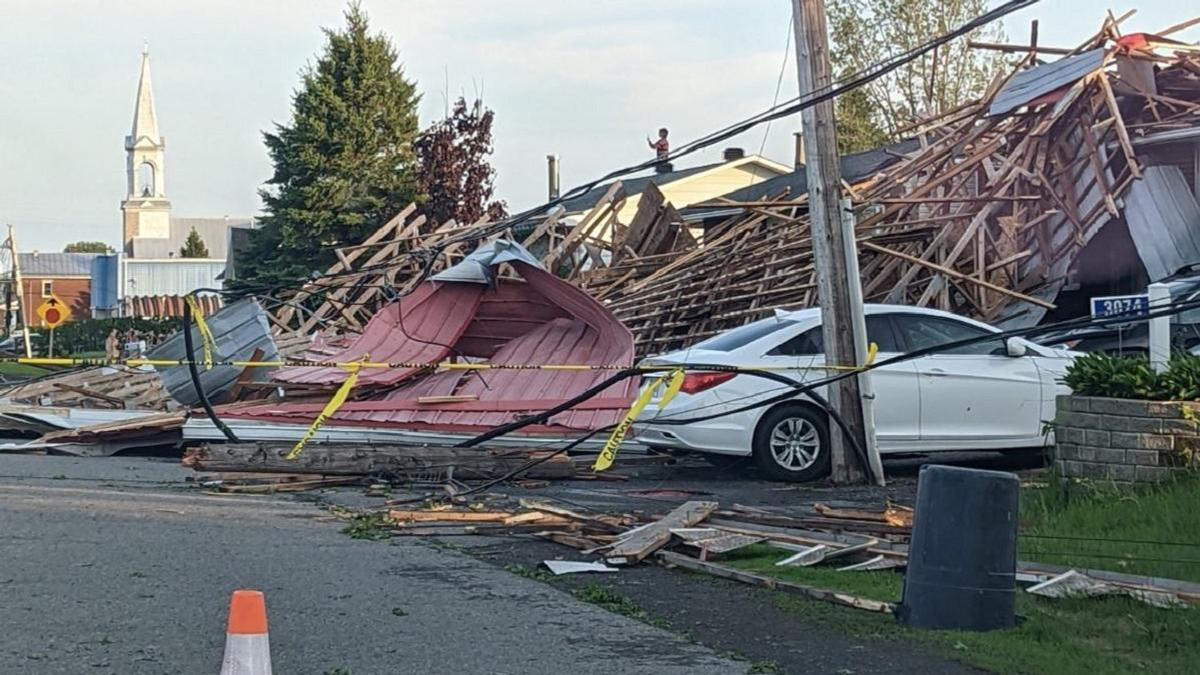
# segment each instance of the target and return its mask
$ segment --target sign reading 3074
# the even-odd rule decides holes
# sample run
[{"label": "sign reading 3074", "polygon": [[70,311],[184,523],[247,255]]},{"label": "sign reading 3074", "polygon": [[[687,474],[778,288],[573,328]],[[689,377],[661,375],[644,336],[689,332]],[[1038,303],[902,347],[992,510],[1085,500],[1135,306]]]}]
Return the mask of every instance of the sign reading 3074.
[{"label": "sign reading 3074", "polygon": [[46,327],[53,329],[69,320],[71,316],[71,312],[68,306],[54,294],[47,298],[36,308],[36,312]]},{"label": "sign reading 3074", "polygon": [[1138,317],[1147,315],[1149,310],[1149,294],[1097,297],[1091,298],[1091,313],[1093,317],[1108,317],[1119,316]]}]

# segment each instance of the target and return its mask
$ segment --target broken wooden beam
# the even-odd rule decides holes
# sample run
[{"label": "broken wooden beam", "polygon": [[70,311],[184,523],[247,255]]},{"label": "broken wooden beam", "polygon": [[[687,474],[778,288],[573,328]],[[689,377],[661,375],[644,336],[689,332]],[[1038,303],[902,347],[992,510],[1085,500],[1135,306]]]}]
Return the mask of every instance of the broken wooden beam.
[{"label": "broken wooden beam", "polygon": [[635,563],[644,559],[670,542],[672,529],[689,528],[704,520],[718,507],[717,502],[699,501],[690,501],[678,507],[659,520],[626,533],[605,556],[608,562],[619,565]]},{"label": "broken wooden beam", "polygon": [[[393,475],[399,477],[437,473],[450,474],[459,479],[489,479],[505,475],[545,455],[545,451],[460,448],[450,446],[410,445],[310,444],[296,460],[287,460],[286,455],[294,448],[292,443],[207,444],[188,451],[183,458],[183,465],[202,471],[243,471],[323,474],[328,475]],[[519,475],[534,478],[562,479],[576,476],[576,466],[564,455],[558,455],[539,463]]]},{"label": "broken wooden beam", "polygon": [[894,614],[895,605],[890,603],[825,589],[798,584],[701,560],[685,555],[668,551],[660,551],[656,556],[669,566],[675,566],[773,590],[778,590],[838,605],[885,614]]}]

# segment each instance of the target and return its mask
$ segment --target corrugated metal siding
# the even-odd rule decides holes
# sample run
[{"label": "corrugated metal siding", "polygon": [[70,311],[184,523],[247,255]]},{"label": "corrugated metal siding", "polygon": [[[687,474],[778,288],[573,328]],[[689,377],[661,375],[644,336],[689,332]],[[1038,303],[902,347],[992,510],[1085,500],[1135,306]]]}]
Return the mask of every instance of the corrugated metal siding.
[{"label": "corrugated metal siding", "polygon": [[1005,114],[1057,89],[1074,83],[1086,75],[1101,67],[1105,53],[1105,48],[1099,48],[1035,67],[1015,74],[997,95],[989,108],[988,114],[993,116]]},{"label": "corrugated metal siding", "polygon": [[[209,317],[207,322],[216,343],[216,353],[212,356],[217,360],[250,360],[257,348],[263,352],[262,360],[275,360],[280,357],[270,334],[268,319],[260,305],[253,298],[246,298],[228,306]],[[186,365],[160,369],[160,376],[165,387],[174,399],[184,406],[193,407],[200,404]],[[200,382],[210,400],[219,401],[227,394],[244,369],[232,366],[217,366],[209,370],[200,370]],[[147,353],[147,357],[153,359],[185,359],[186,347],[182,333],[177,333]],[[272,373],[270,368],[253,368],[250,375],[251,381],[264,381]],[[196,358],[203,358],[202,342],[197,328],[193,326],[191,331],[194,342]]]},{"label": "corrugated metal siding", "polygon": [[1149,166],[1144,169],[1142,177],[1131,184],[1125,199],[1126,207],[1124,212],[1132,240],[1145,266],[1151,281],[1157,281],[1169,276],[1188,264],[1200,262],[1200,209],[1181,170],[1175,166]]},{"label": "corrugated metal siding", "polygon": [[221,288],[221,283],[217,278],[223,270],[225,265],[224,261],[187,260],[140,260],[127,258],[124,262],[126,266],[126,286],[123,290],[126,295],[148,296],[155,295],[185,295],[202,288]]}]

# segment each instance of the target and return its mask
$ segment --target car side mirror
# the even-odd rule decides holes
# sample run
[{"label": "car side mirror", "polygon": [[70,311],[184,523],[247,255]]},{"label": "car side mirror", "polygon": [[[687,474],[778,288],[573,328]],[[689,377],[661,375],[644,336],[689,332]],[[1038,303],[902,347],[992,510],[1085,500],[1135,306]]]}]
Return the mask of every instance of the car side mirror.
[{"label": "car side mirror", "polygon": [[1005,347],[1007,356],[1015,358],[1026,356],[1028,353],[1027,345],[1020,339],[1010,337],[1010,338],[1005,339]]}]

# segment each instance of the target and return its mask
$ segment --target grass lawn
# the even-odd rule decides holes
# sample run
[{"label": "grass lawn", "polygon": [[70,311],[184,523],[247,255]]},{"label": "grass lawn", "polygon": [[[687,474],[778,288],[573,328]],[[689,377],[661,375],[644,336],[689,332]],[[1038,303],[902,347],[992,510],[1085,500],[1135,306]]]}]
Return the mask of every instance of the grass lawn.
[{"label": "grass lawn", "polygon": [[[1014,629],[984,633],[908,630],[888,617],[777,593],[774,602],[808,619],[839,627],[855,635],[924,643],[958,661],[1000,673],[1108,674],[1139,672],[1160,674],[1197,672],[1200,662],[1200,609],[1158,609],[1127,598],[1041,599],[1018,591],[1017,612],[1026,620]],[[1121,494],[1073,484],[1066,492],[1058,489],[1026,490],[1022,497],[1022,533],[1038,536],[1021,538],[1021,559],[1200,581],[1200,564],[1175,562],[1183,559],[1200,560],[1200,548],[1126,543],[1111,539],[1200,543],[1200,481],[1191,480],[1135,495]],[[903,575],[895,572],[838,572],[831,568],[780,568],[773,565],[788,553],[761,544],[728,555],[722,563],[800,583],[893,602],[901,598]],[[1101,542],[1041,537],[1108,538]]]},{"label": "grass lawn", "polygon": [[36,366],[18,363],[9,361],[10,362],[0,362],[0,377],[8,379],[25,379],[39,377],[48,373],[47,369]]}]

